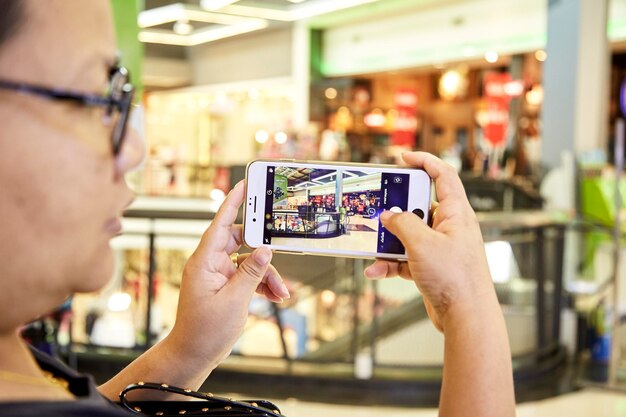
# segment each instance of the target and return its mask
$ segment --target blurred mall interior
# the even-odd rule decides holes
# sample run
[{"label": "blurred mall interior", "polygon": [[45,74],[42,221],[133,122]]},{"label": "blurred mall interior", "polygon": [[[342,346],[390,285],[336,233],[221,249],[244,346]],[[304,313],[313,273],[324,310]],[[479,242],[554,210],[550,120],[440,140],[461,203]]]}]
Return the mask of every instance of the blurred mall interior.
[{"label": "blurred mall interior", "polygon": [[[625,220],[621,215],[626,198],[623,171],[623,119],[626,112],[626,0],[112,0],[122,61],[131,71],[144,115],[143,132],[148,149],[144,164],[128,178],[138,197],[124,215],[123,234],[112,241],[117,264],[110,284],[100,293],[76,295],[61,311],[29,326],[23,332],[34,344],[47,344],[72,366],[95,375],[100,383],[167,334],[174,322],[182,268],[230,188],[245,176],[245,165],[258,157],[395,164],[404,150],[426,150],[456,166],[481,224],[492,275],[507,324],[512,351],[519,415],[623,415],[626,405],[626,332],[622,312],[626,312]],[[250,303],[248,324],[234,351],[204,384],[214,392],[275,399],[288,415],[333,412],[339,414],[435,415],[442,375],[443,337],[429,322],[418,290],[405,280],[367,281],[362,274],[368,259],[276,255],[274,261],[294,296],[279,306],[257,297]],[[344,195],[347,212],[323,215],[328,222],[353,217],[352,229],[341,229],[347,239],[367,234],[367,208],[377,207],[379,195],[355,189]],[[333,204],[341,197],[318,186],[319,192],[289,195],[301,204]],[[304,227],[296,214],[279,220],[280,227]],[[586,409],[588,403],[601,404],[595,410]]]}]

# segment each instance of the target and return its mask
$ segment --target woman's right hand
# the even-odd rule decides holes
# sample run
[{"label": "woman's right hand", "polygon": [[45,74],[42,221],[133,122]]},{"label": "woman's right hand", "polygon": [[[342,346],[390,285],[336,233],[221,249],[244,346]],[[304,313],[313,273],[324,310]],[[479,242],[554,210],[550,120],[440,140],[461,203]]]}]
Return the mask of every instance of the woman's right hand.
[{"label": "woman's right hand", "polygon": [[469,203],[462,184],[454,168],[433,155],[422,152],[408,152],[402,155],[404,160],[410,166],[423,169],[434,179],[436,194],[439,202],[432,211],[432,228],[427,226],[422,220],[410,212],[395,214],[391,212],[383,212],[380,217],[383,226],[400,239],[407,251],[408,262],[399,262],[378,260],[364,271],[367,278],[378,278],[400,276],[415,281],[424,298],[426,308],[430,318],[439,330],[444,331],[448,317],[470,313],[481,303],[497,303],[494,289],[486,259],[485,251],[480,229],[476,216]]}]

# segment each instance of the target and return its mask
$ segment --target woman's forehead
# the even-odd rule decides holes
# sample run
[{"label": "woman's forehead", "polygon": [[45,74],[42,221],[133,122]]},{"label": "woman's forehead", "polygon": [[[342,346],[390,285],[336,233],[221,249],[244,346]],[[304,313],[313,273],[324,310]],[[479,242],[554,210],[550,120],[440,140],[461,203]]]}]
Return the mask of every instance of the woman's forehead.
[{"label": "woman's forehead", "polygon": [[[6,77],[5,69],[23,77],[37,77],[39,82],[50,81],[57,81],[62,84],[71,82],[79,74],[92,70],[100,72],[114,61],[116,55],[115,40],[109,0],[47,0],[43,2],[36,0],[27,0],[22,22],[15,36],[7,46],[2,57],[4,62],[0,62],[0,69]],[[41,72],[41,74],[28,74],[31,72]]]}]

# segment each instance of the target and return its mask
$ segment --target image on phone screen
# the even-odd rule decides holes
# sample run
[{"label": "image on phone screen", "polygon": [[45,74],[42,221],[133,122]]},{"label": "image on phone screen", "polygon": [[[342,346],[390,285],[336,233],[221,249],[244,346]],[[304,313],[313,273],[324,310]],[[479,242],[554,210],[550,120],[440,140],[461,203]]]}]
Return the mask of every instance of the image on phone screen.
[{"label": "image on phone screen", "polygon": [[404,254],[405,250],[400,241],[382,226],[378,216],[385,210],[406,211],[408,208],[410,173],[396,173],[345,168],[329,169],[307,167],[268,165],[265,174],[266,193],[264,215],[263,244],[276,247],[295,248],[313,252],[332,250],[338,253],[369,253]]}]

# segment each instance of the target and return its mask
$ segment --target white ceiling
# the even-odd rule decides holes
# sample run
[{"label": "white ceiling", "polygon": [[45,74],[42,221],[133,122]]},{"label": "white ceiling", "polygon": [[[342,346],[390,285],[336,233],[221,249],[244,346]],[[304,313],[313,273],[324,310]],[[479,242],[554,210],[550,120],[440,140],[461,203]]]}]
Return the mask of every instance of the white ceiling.
[{"label": "white ceiling", "polygon": [[139,38],[141,42],[185,46],[193,46],[263,29],[282,23],[299,21],[383,0],[207,0],[185,1],[147,0],[146,9],[139,14],[138,21],[140,29]]}]

